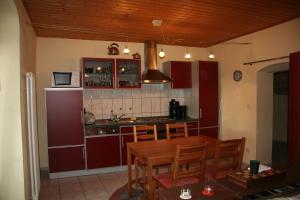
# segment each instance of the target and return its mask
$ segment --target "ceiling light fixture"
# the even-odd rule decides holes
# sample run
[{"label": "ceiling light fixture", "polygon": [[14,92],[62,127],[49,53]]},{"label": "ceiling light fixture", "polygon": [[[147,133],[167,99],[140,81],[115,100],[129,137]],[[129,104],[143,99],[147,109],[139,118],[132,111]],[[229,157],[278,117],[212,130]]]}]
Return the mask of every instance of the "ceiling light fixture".
[{"label": "ceiling light fixture", "polygon": [[127,46],[127,44],[125,44],[125,47],[123,51],[124,54],[129,54],[130,52],[130,51]]},{"label": "ceiling light fixture", "polygon": [[213,53],[213,51],[210,51],[210,53],[208,57],[208,58],[212,59],[216,58],[215,57]]},{"label": "ceiling light fixture", "polygon": [[185,59],[191,59],[191,54],[189,53],[187,47],[186,50]]},{"label": "ceiling light fixture", "polygon": [[123,54],[127,54],[126,55],[130,53],[130,51],[127,46],[128,40],[128,34],[126,37],[126,41],[124,51],[123,49]]},{"label": "ceiling light fixture", "polygon": [[159,57],[162,58],[166,57],[165,56],[165,53],[163,49],[163,47],[162,47],[159,53]]}]

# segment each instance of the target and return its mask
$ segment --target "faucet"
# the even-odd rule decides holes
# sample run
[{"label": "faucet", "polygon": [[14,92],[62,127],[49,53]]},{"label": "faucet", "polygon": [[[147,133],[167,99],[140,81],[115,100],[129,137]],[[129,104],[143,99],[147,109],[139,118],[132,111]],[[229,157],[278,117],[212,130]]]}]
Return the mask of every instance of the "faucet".
[{"label": "faucet", "polygon": [[122,114],[118,117],[116,118],[119,120],[123,117],[127,115],[123,113],[124,114]]},{"label": "faucet", "polygon": [[117,114],[115,114],[114,115],[113,110],[111,110],[110,120],[114,122],[116,122],[120,121],[121,118],[125,116],[127,115],[123,113],[124,114],[121,114],[118,118]]}]

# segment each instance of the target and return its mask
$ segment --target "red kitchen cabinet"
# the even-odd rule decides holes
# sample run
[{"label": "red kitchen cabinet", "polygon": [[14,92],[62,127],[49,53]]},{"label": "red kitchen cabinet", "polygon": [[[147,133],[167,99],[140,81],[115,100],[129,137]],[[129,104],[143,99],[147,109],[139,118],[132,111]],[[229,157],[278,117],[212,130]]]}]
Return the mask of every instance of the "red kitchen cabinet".
[{"label": "red kitchen cabinet", "polygon": [[205,61],[200,61],[198,62],[199,68],[199,111],[200,127],[209,127],[218,126],[219,105],[218,100],[218,64],[217,62]]},{"label": "red kitchen cabinet", "polygon": [[46,88],[46,98],[47,120],[48,146],[51,147],[55,146],[78,145],[84,144],[83,115],[82,117],[83,103],[82,89],[68,89]]},{"label": "red kitchen cabinet", "polygon": [[216,127],[211,127],[213,128],[200,128],[200,135],[203,135],[215,138],[218,138],[218,129],[220,128]]},{"label": "red kitchen cabinet", "polygon": [[84,146],[75,146],[77,147],[72,147],[52,148],[48,149],[49,161],[49,169],[51,173],[55,172],[59,172],[75,170],[81,170],[85,168],[85,161]]},{"label": "red kitchen cabinet", "polygon": [[[121,135],[121,144],[122,160],[122,165],[127,165],[127,143],[132,142],[134,142],[134,136],[133,134],[129,134],[127,135]],[[132,159],[132,164],[134,160],[135,159]]]},{"label": "red kitchen cabinet", "polygon": [[188,132],[188,136],[198,136],[199,128],[199,123],[197,122],[188,122],[187,125]]},{"label": "red kitchen cabinet", "polygon": [[82,72],[83,88],[106,88],[110,89],[115,88],[141,88],[141,60],[135,59],[121,59],[99,58],[82,58],[82,68],[83,74]]},{"label": "red kitchen cabinet", "polygon": [[141,60],[135,59],[116,59],[116,78],[117,88],[141,88]]},{"label": "red kitchen cabinet", "polygon": [[115,84],[115,61],[114,59],[104,58],[82,58],[82,78],[83,84],[82,84],[84,88],[114,88]]},{"label": "red kitchen cabinet", "polygon": [[171,87],[175,89],[175,88],[179,89],[180,88],[191,88],[192,86],[192,74],[191,62],[179,61],[168,61],[170,62],[165,62],[163,68],[164,73],[172,79]]},{"label": "red kitchen cabinet", "polygon": [[[121,147],[120,145],[121,151],[121,157],[122,165],[126,165],[127,163],[127,145],[125,145],[129,142],[133,142],[134,141],[133,128],[132,126],[123,126],[125,127],[120,127],[121,139]],[[132,162],[133,164],[133,160],[132,158]]]},{"label": "red kitchen cabinet", "polygon": [[112,136],[108,136],[94,137],[86,138],[86,142],[87,162],[87,168],[90,169],[107,167],[118,166],[120,165],[120,136],[118,135],[114,135]]}]

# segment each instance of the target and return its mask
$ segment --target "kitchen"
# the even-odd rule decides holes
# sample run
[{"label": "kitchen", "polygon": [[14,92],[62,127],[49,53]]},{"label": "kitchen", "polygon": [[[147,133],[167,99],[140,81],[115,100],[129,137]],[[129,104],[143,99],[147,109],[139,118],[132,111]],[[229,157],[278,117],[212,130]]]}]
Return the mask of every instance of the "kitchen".
[{"label": "kitchen", "polygon": [[[256,158],[260,159],[269,150],[263,149],[259,151],[256,148],[258,143],[256,133],[260,131],[257,126],[256,81],[258,71],[270,63],[259,63],[251,66],[243,66],[244,62],[254,61],[269,58],[284,56],[288,55],[293,52],[299,51],[299,19],[295,19],[290,21],[268,29],[232,40],[234,42],[250,42],[250,45],[228,44],[221,44],[210,47],[212,48],[189,47],[188,50],[192,57],[191,61],[204,60],[209,60],[208,55],[212,49],[216,57],[215,61],[219,61],[219,94],[221,111],[219,137],[223,139],[230,138],[240,138],[241,134],[247,137],[244,158],[245,161]],[[37,47],[35,51],[29,57],[37,61],[27,65],[36,66],[37,90],[38,129],[40,152],[40,165],[42,169],[48,167],[47,137],[46,114],[44,111],[45,105],[45,88],[51,87],[51,73],[54,71],[78,71],[80,68],[81,57],[106,58],[132,58],[131,54],[138,53],[141,55],[141,72],[145,70],[145,66],[144,43],[127,42],[127,45],[131,52],[130,55],[124,55],[122,51],[126,41],[126,37],[124,37],[122,42],[117,42],[120,46],[120,56],[113,56],[107,55],[107,47],[114,41],[99,41],[57,38],[51,37],[31,36],[36,43]],[[88,90],[84,96],[86,109],[95,113],[97,118],[107,118],[110,113],[105,113],[101,110],[95,110],[99,107],[92,105],[104,103],[100,100],[103,95],[110,95],[107,99],[114,99],[113,95],[123,99],[135,99],[134,95],[138,90],[134,89],[124,90],[114,89],[103,92],[96,90]],[[178,98],[181,104],[186,104],[185,101],[189,95],[190,89],[165,89],[164,86],[149,85],[143,85],[141,91],[146,91],[148,102],[155,99],[159,92],[160,102],[167,102],[164,96],[167,90],[169,96],[172,92],[171,97]],[[162,46],[167,56],[163,59],[157,59],[159,70],[163,71],[162,67],[164,62],[169,61],[186,61],[184,55],[187,49],[184,46],[162,45],[159,43],[156,49],[160,50]],[[242,81],[237,82],[233,80],[232,75],[235,70],[241,70],[243,73]],[[166,107],[156,108],[155,113],[167,113]],[[134,113],[136,114],[144,113],[149,116],[152,111],[147,108],[143,111]],[[6,91],[6,85],[2,83],[3,79],[1,78],[1,86],[3,91]],[[29,49],[24,55],[27,55],[34,50]],[[158,39],[162,39],[161,33]],[[131,92],[131,98],[127,97]],[[7,149],[4,150],[0,152],[7,152]],[[152,26],[150,19],[149,26]],[[163,22],[162,26],[167,24]],[[7,131],[10,129],[3,129]]]}]

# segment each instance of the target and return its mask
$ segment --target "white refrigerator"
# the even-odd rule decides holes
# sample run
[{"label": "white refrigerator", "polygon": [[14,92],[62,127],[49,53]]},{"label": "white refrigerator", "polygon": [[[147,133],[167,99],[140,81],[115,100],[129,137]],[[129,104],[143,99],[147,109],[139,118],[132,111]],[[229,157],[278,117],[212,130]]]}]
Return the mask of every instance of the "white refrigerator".
[{"label": "white refrigerator", "polygon": [[34,74],[29,72],[30,73],[26,73],[26,88],[27,98],[28,128],[28,139],[30,166],[31,188],[31,199],[34,200],[38,200],[40,188],[40,174],[39,157],[38,144],[37,127],[36,106],[36,97],[35,78]]}]

